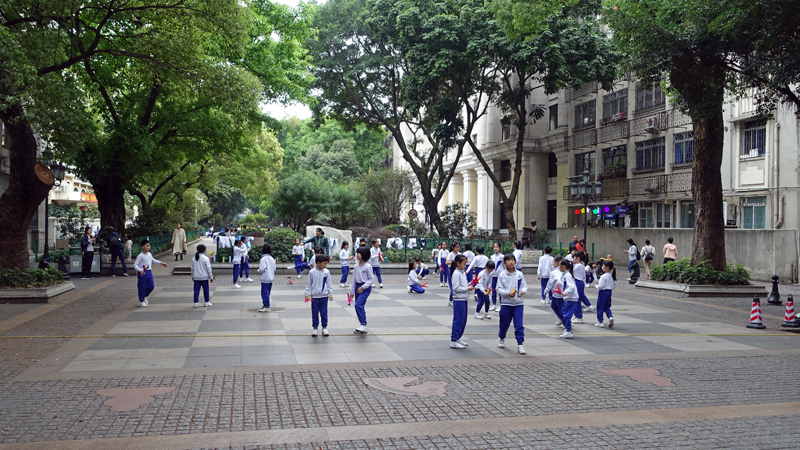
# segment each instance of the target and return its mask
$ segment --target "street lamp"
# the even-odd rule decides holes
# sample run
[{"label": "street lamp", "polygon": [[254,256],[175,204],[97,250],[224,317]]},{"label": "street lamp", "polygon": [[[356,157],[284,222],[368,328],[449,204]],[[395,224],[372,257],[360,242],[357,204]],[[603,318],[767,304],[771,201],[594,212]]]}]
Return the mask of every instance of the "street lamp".
[{"label": "street lamp", "polygon": [[148,187],[147,191],[148,197],[148,201],[149,201],[153,194],[153,191],[152,187]]},{"label": "street lamp", "polygon": [[[588,204],[591,201],[596,201],[601,199],[602,195],[602,183],[598,180],[593,183],[590,182],[590,173],[588,169],[584,169],[580,182],[577,183],[574,181],[570,183],[570,195],[573,201],[581,202],[584,206],[584,242],[586,242],[587,234],[587,223],[589,211]],[[588,243],[585,248],[588,252]]]},{"label": "street lamp", "polygon": [[411,198],[410,196],[410,200],[412,208],[412,210],[415,206],[415,205],[417,198],[415,194],[416,193],[412,193]]},{"label": "street lamp", "polygon": [[[64,179],[66,167],[61,163],[53,159],[53,153],[51,149],[50,143],[47,143],[45,150],[42,154],[45,164],[49,166],[54,178],[54,187],[60,186],[63,179]],[[45,241],[42,259],[39,264],[39,268],[43,269],[48,266],[47,262],[50,258],[49,251],[49,203],[50,203],[48,190],[48,195],[45,201]]]}]

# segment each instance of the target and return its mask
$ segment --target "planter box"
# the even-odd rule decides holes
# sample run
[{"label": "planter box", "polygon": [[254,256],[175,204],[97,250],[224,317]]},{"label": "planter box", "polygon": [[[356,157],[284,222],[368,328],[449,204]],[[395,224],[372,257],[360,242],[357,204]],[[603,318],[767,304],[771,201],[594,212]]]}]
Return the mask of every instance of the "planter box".
[{"label": "planter box", "polygon": [[693,285],[681,284],[673,282],[663,282],[640,280],[634,285],[638,289],[644,289],[658,291],[664,291],[676,293],[681,293],[683,297],[720,297],[743,298],[752,298],[756,295],[765,300],[769,293],[764,285],[735,285],[727,286],[705,285]]},{"label": "planter box", "polygon": [[0,303],[47,303],[49,299],[61,294],[75,289],[75,285],[70,282],[65,282],[58,285],[45,288],[21,289],[0,289]]}]

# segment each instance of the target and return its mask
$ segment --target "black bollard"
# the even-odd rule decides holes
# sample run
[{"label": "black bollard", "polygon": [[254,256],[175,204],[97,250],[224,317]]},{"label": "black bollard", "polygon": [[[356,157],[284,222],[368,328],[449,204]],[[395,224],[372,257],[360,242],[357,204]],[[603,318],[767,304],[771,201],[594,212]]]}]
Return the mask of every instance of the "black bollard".
[{"label": "black bollard", "polygon": [[778,291],[778,282],[779,278],[777,275],[773,275],[772,280],[773,280],[772,285],[772,289],[768,299],[768,304],[778,305],[782,305],[782,300]]}]

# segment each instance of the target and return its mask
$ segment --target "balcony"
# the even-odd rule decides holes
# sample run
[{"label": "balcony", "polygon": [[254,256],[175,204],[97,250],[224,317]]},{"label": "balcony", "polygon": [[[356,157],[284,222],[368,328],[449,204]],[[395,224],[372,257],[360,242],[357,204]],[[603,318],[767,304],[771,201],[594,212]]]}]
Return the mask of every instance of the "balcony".
[{"label": "balcony", "polygon": [[[619,178],[602,180],[603,186],[603,194],[601,202],[605,200],[614,201],[624,200],[634,196],[653,196],[677,193],[684,193],[691,192],[691,186],[692,176],[691,172],[684,172],[667,175],[661,175],[630,179]],[[562,197],[565,202],[571,202],[569,186],[564,186],[563,190]]]},{"label": "balcony", "polygon": [[565,89],[565,102],[569,103],[572,101],[580,98],[587,95],[598,92],[599,84],[597,81],[591,81],[593,82],[585,83],[577,88],[569,87]]},{"label": "balcony", "polygon": [[597,134],[596,130],[592,129],[572,134],[574,135],[565,137],[565,148],[569,151],[593,146],[597,144]]},{"label": "balcony", "polygon": [[665,131],[668,127],[668,113],[663,111],[661,112],[657,112],[649,115],[638,117],[632,121],[631,132],[634,135],[642,135],[660,133],[658,132]]},{"label": "balcony", "polygon": [[82,201],[81,194],[80,192],[74,192],[72,186],[58,186],[54,187],[50,194],[50,198],[52,202],[57,203],[65,204],[72,203],[76,203]]},{"label": "balcony", "polygon": [[619,141],[628,139],[630,136],[630,122],[626,121],[621,122],[614,122],[606,125],[597,130],[597,138],[596,136],[597,143],[604,143],[614,141]]}]

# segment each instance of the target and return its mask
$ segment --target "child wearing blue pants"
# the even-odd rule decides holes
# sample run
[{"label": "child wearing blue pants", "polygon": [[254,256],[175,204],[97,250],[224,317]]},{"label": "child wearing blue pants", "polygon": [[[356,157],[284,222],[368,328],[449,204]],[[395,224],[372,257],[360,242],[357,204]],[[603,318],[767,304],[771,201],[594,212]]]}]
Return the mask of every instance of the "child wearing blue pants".
[{"label": "child wearing blue pants", "polygon": [[415,269],[417,273],[418,279],[423,279],[428,275],[430,274],[430,271],[427,266],[423,263],[422,262],[420,257],[415,258],[416,265],[416,269]]},{"label": "child wearing blue pants", "polygon": [[562,311],[563,319],[563,324],[565,328],[565,332],[559,337],[565,339],[573,339],[572,324],[573,324],[572,317],[579,310],[581,306],[572,270],[573,268],[572,262],[565,259],[560,262],[559,268],[562,274],[561,280],[559,281],[558,285],[564,298],[564,303]]},{"label": "child wearing blue pants", "polygon": [[452,271],[451,284],[451,290],[453,294],[453,316],[450,348],[455,349],[464,349],[469,345],[461,339],[465,329],[467,318],[469,292],[474,290],[474,287],[469,286],[466,275],[465,270],[467,266],[467,258],[463,255],[455,255],[450,270]]},{"label": "child wearing blue pants", "polygon": [[305,291],[305,295],[306,301],[311,301],[312,313],[312,331],[311,336],[316,337],[318,333],[318,329],[321,320],[322,336],[330,336],[327,329],[328,321],[328,302],[333,301],[331,277],[330,273],[327,269],[328,260],[328,256],[324,255],[316,255],[316,266],[309,273]]},{"label": "child wearing blue pants", "polygon": [[578,251],[573,257],[573,268],[572,270],[579,300],[581,303],[589,305],[589,307],[579,308],[575,313],[575,318],[572,319],[573,323],[584,324],[582,311],[588,311],[591,306],[591,304],[585,294],[585,282],[586,272],[583,263],[586,257],[585,253]]},{"label": "child wearing blue pants", "polygon": [[[491,278],[490,274],[494,271],[494,263],[490,261],[486,261],[484,270],[477,273],[478,280],[475,285],[475,291],[478,302],[475,315],[475,319],[492,319],[488,312],[490,307],[490,292]],[[484,309],[484,313],[480,313],[482,309]]]},{"label": "child wearing blue pants", "polygon": [[377,279],[379,284],[379,288],[383,288],[382,282],[381,271],[380,266],[382,258],[381,251],[378,244],[377,240],[372,240],[372,246],[370,249],[370,255],[369,264],[371,265],[374,275]]},{"label": "child wearing blue pants", "polygon": [[442,242],[440,245],[440,249],[438,255],[437,263],[440,269],[440,286],[444,287],[449,284],[449,275],[448,270],[446,265],[447,257],[449,253],[446,247],[446,243]]},{"label": "child wearing blue pants", "polygon": [[340,252],[339,257],[342,271],[342,275],[340,281],[340,287],[348,287],[348,285],[346,284],[349,273],[349,266],[351,258],[349,251],[349,245],[347,241],[342,242],[342,249]]},{"label": "child wearing blue pants", "polygon": [[303,263],[304,255],[304,248],[301,243],[300,239],[295,239],[295,244],[292,249],[293,259],[294,257],[294,267],[296,271],[297,277],[299,280],[305,267]]},{"label": "child wearing blue pants", "polygon": [[149,252],[151,247],[149,240],[141,240],[141,252],[134,263],[134,267],[137,272],[137,283],[138,295],[141,307],[148,307],[148,297],[154,289],[154,282],[151,270],[152,263],[158,263],[167,268],[167,264],[153,258]]},{"label": "child wearing blue pants", "polygon": [[421,294],[425,292],[424,288],[420,285],[417,270],[417,261],[409,262],[409,267],[408,282],[409,284],[407,288],[408,293],[412,293],[412,292]]},{"label": "child wearing blue pants", "polygon": [[241,266],[246,257],[247,253],[247,249],[240,240],[236,239],[234,243],[233,252],[233,261],[234,265],[233,274],[234,289],[239,289],[242,287],[238,283],[242,270]]},{"label": "child wearing blue pants", "polygon": [[545,291],[549,296],[551,308],[559,320],[554,325],[564,328],[563,321],[563,306],[564,304],[563,295],[553,291],[561,280],[562,274],[559,268],[561,262],[563,258],[560,255],[553,258],[548,284],[547,284]]},{"label": "child wearing blue pants", "polygon": [[614,323],[614,319],[611,312],[611,298],[612,290],[615,288],[616,274],[613,261],[607,260],[602,263],[603,274],[598,281],[597,287],[598,291],[597,312],[598,322],[594,325],[603,329],[604,325],[603,320],[605,315],[609,318],[608,327],[613,329]]},{"label": "child wearing blue pants", "polygon": [[358,264],[354,267],[353,276],[353,282],[351,294],[355,299],[355,309],[360,326],[354,329],[354,334],[366,334],[368,331],[366,327],[367,323],[365,309],[366,302],[370,294],[374,279],[371,265],[367,262],[370,258],[370,251],[367,247],[363,246],[357,249],[356,253]]},{"label": "child wearing blue pants", "polygon": [[472,282],[474,273],[473,261],[474,261],[476,255],[472,251],[472,245],[470,242],[466,242],[464,248],[465,250],[463,254],[467,259],[467,263],[466,276],[468,282]]},{"label": "child wearing blue pants", "polygon": [[490,311],[500,311],[500,306],[497,302],[497,293],[496,289],[497,287],[499,274],[505,270],[504,262],[504,256],[501,252],[501,247],[499,242],[495,242],[493,246],[494,254],[489,258],[495,265],[495,269],[492,273],[492,304]]},{"label": "child wearing blue pants", "polygon": [[200,307],[199,300],[199,294],[202,288],[204,295],[204,307],[212,306],[209,300],[209,283],[213,281],[213,276],[209,258],[205,254],[206,246],[202,244],[198,245],[196,254],[191,263],[191,274],[194,286],[194,308]]},{"label": "child wearing blue pants", "polygon": [[541,283],[541,299],[540,304],[547,304],[545,292],[553,267],[553,258],[551,255],[553,249],[549,246],[545,246],[543,257],[540,257],[537,272],[537,276]]},{"label": "child wearing blue pants", "polygon": [[526,352],[523,346],[524,340],[524,328],[523,319],[524,307],[523,296],[527,291],[527,285],[521,272],[515,268],[516,264],[516,259],[513,254],[505,255],[503,260],[506,270],[500,273],[499,277],[497,290],[500,297],[501,306],[499,315],[500,321],[498,337],[498,348],[505,348],[505,339],[509,326],[513,320],[515,332],[515,336],[518,346],[518,353],[524,355]]},{"label": "child wearing blue pants", "polygon": [[[452,278],[454,274],[454,267],[453,263],[456,257],[459,253],[460,248],[460,244],[456,243],[452,243],[451,247],[445,262],[445,268],[449,282],[450,293],[448,305],[452,307],[454,298],[453,295],[453,291]],[[466,278],[466,272],[465,275]]]},{"label": "child wearing blue pants", "polygon": [[259,312],[270,312],[270,298],[276,267],[276,263],[271,254],[272,249],[269,244],[265,244],[262,248],[262,257],[259,263],[258,272],[260,274],[262,306],[259,310]]}]

